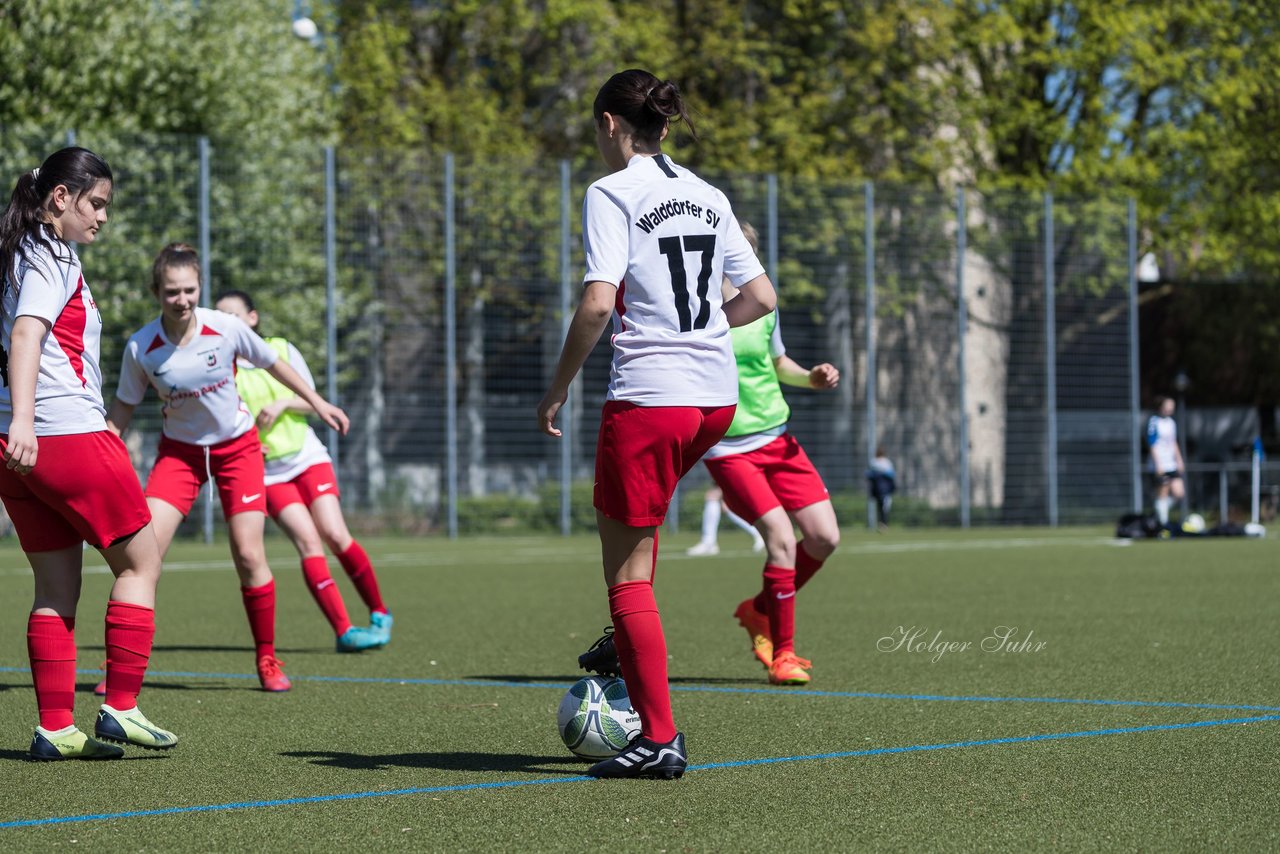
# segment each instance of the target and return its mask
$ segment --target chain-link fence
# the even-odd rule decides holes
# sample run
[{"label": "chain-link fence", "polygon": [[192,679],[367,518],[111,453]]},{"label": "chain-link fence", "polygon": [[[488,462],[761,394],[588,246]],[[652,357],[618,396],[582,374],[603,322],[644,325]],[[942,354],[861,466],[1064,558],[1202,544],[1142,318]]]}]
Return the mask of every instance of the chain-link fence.
[{"label": "chain-link fence", "polygon": [[[345,408],[353,421],[348,437],[330,436],[348,512],[362,527],[404,531],[566,531],[590,528],[594,444],[610,357],[607,339],[598,344],[560,417],[566,436],[557,442],[537,432],[534,411],[549,379],[581,284],[580,212],[584,190],[602,170],[535,161],[497,163],[423,152],[311,150],[283,143],[273,150],[246,151],[200,138],[80,139],[109,159],[118,179],[111,220],[99,241],[81,253],[107,325],[102,348],[109,396],[127,335],[158,312],[147,285],[152,257],[164,243],[179,239],[198,245],[206,261],[206,299],[229,287],[249,292],[258,304],[264,334],[288,336],[307,358],[321,390]],[[864,471],[878,446],[898,465],[895,520],[908,524],[1055,524],[1108,521],[1147,502],[1138,383],[1134,212],[1125,200],[930,191],[774,175],[707,175],[761,234],[763,260],[779,289],[782,333],[790,356],[804,366],[831,361],[843,376],[833,392],[788,389],[792,430],[820,468],[846,525],[870,521]],[[42,140],[0,137],[0,165],[14,177],[73,135],[56,134]],[[142,404],[128,439],[144,477],[158,441],[158,406]],[[691,524],[708,478],[700,468],[687,478],[672,516]]]}]

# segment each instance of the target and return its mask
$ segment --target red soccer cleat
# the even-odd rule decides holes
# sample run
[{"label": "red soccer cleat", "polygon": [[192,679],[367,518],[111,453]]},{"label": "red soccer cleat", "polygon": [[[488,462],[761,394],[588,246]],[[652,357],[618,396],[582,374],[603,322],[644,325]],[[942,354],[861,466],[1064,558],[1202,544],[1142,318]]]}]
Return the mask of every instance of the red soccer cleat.
[{"label": "red soccer cleat", "polygon": [[262,689],[269,692],[284,692],[290,690],[291,684],[281,668],[283,662],[271,656],[263,656],[257,660],[257,669]]}]

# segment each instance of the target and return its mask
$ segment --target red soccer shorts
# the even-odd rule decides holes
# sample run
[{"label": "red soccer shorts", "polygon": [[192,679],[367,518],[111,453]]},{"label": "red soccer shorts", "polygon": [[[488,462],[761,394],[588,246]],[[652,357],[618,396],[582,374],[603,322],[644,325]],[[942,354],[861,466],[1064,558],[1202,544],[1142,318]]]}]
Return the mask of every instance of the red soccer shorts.
[{"label": "red soccer shorts", "polygon": [[765,446],[753,451],[706,460],[705,464],[716,483],[723,491],[725,505],[736,514],[753,523],[770,510],[780,506],[792,512],[829,498],[829,492],[804,450],[790,433],[784,433]]},{"label": "red soccer shorts", "polygon": [[330,463],[324,462],[309,467],[292,480],[266,487],[267,511],[272,518],[276,518],[290,504],[300,503],[309,507],[320,497],[329,495],[336,498],[340,495],[334,470]]},{"label": "red soccer shorts", "polygon": [[267,507],[262,447],[256,429],[252,428],[242,436],[206,447],[178,441],[162,436],[156,461],[148,480],[145,495],[163,500],[177,508],[185,517],[193,505],[201,487],[211,474],[216,483],[225,518],[247,511],[265,512]]},{"label": "red soccer shorts", "polygon": [[[102,549],[146,527],[151,517],[124,444],[114,433],[105,430],[88,433],[38,437],[37,463],[30,474],[23,476],[0,465],[0,493],[24,552],[45,552],[77,546],[83,541]],[[7,446],[7,435],[0,435],[0,451]]]},{"label": "red soccer shorts", "polygon": [[712,407],[642,407],[625,401],[607,401],[603,409],[596,454],[594,505],[603,515],[632,527],[648,527],[662,524],[677,483],[723,435],[732,421],[736,406]]}]

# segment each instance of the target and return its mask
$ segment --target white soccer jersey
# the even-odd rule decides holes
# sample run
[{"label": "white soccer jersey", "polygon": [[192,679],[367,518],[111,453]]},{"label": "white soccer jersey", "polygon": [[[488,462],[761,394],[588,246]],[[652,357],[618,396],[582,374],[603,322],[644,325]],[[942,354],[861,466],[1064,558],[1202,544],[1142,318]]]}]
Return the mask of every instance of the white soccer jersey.
[{"label": "white soccer jersey", "polygon": [[1177,453],[1178,449],[1176,424],[1173,418],[1153,415],[1148,422],[1147,439],[1150,448],[1153,467],[1157,474],[1163,474],[1179,470]]},{"label": "white soccer jersey", "polygon": [[205,447],[239,437],[253,426],[253,417],[239,396],[234,379],[236,359],[241,357],[262,368],[270,367],[278,358],[276,352],[244,322],[228,314],[204,308],[196,308],[197,331],[186,345],[178,347],[167,339],[160,318],[156,318],[131,336],[126,346],[116,395],[123,403],[136,406],[144,397],[148,383],[155,387],[163,403],[163,435],[178,441]]},{"label": "white soccer jersey", "polygon": [[26,260],[17,252],[14,259],[14,282],[7,283],[0,306],[0,346],[4,347],[0,357],[0,431],[7,434],[13,417],[9,386],[8,358],[15,319],[20,316],[35,316],[51,325],[43,339],[35,391],[34,428],[37,436],[68,435],[106,430],[99,359],[102,319],[84,278],[77,254],[66,244],[57,245],[57,256],[37,242],[25,240]]},{"label": "white soccer jersey", "polygon": [[[313,430],[308,425],[302,448],[292,455],[265,460],[265,485],[270,486],[291,481],[315,465],[333,462],[326,447]],[[292,343],[288,343],[287,362],[301,377],[310,388],[315,389],[315,380],[303,356]],[[260,370],[248,361],[241,359],[236,363],[239,370]]]},{"label": "white soccer jersey", "polygon": [[624,169],[597,181],[587,190],[583,214],[583,236],[587,268],[584,282],[599,281],[618,285],[611,341],[614,349],[608,398],[648,406],[725,406],[737,402],[737,375],[727,321],[721,309],[720,281],[725,278],[738,288],[765,272],[743,234],[724,194],[663,155],[635,155]]}]

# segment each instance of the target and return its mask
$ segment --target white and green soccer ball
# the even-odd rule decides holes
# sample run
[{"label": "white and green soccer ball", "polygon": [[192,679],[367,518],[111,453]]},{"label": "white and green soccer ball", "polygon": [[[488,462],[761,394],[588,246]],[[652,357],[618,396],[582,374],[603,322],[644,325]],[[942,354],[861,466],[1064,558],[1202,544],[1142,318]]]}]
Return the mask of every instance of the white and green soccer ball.
[{"label": "white and green soccer ball", "polygon": [[558,728],[565,745],[580,758],[598,760],[612,757],[626,747],[641,731],[640,718],[633,708],[623,680],[611,677],[590,676],[580,680],[569,689],[560,703],[557,715]]}]

